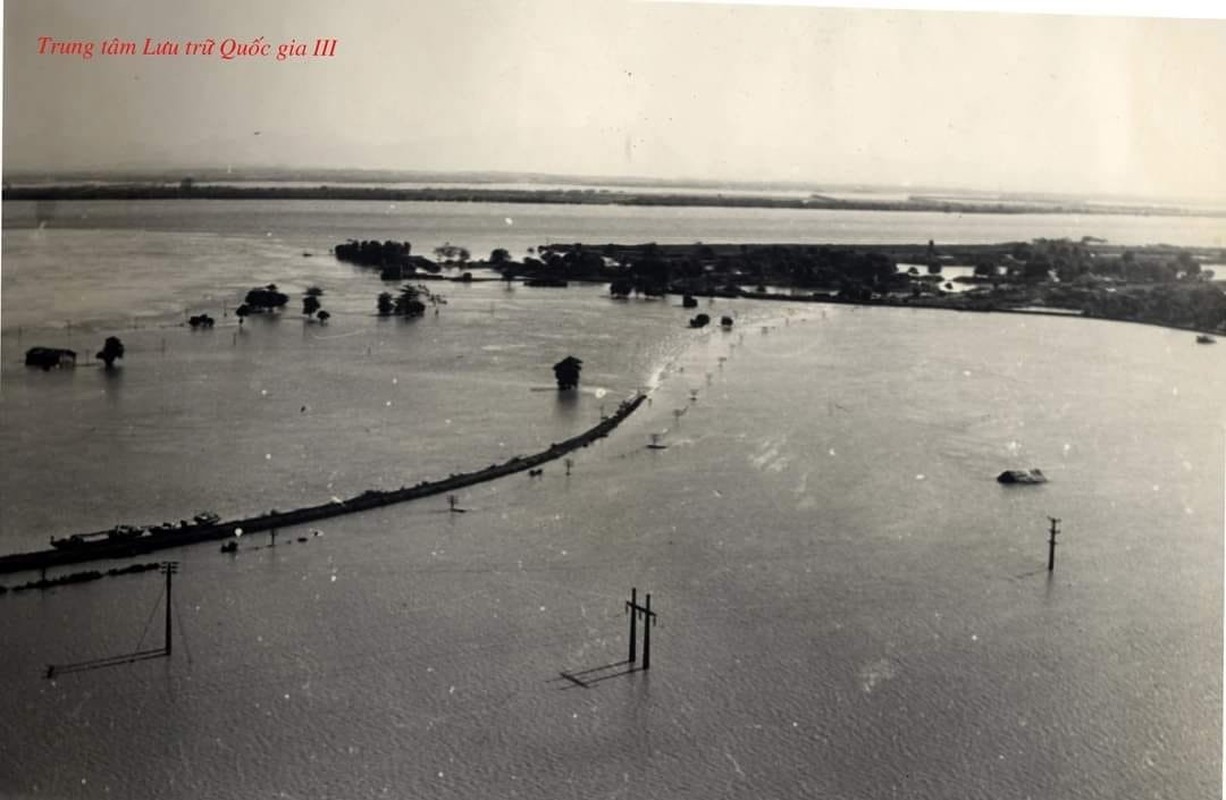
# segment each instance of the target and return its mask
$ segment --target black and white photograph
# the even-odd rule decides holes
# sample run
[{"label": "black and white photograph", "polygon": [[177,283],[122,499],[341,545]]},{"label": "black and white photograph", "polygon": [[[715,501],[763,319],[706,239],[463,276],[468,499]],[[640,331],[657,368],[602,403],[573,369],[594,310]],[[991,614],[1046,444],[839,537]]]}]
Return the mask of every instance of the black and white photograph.
[{"label": "black and white photograph", "polygon": [[951,800],[1185,800],[1223,797],[1223,625],[1226,518],[1226,10],[1191,2],[996,3],[643,0],[203,0],[9,0],[3,3],[2,246],[0,253],[0,798],[383,798]]}]

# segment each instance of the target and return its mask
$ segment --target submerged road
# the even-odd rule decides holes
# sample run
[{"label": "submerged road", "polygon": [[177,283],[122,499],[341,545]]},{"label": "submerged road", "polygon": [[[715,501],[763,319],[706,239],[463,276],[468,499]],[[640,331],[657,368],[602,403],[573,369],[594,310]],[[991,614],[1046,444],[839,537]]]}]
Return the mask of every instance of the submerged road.
[{"label": "submerged road", "polygon": [[268,513],[259,516],[180,528],[145,529],[140,535],[110,538],[103,531],[76,535],[86,540],[70,546],[0,556],[0,574],[10,573],[106,559],[125,558],[200,542],[232,538],[239,529],[243,534],[281,528],[363,511],[448,492],[540,466],[606,436],[640,406],[647,396],[642,392],[619,404],[615,412],[588,430],[539,452],[526,456],[516,456],[507,461],[473,472],[452,475],[445,479],[389,491],[369,490],[350,498],[284,512]]}]

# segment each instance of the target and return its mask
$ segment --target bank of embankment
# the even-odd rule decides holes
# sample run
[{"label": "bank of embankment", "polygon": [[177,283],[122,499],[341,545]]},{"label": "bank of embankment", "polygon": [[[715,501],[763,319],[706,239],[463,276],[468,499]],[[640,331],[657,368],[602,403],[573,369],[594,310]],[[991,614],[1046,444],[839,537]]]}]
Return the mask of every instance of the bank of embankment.
[{"label": "bank of embankment", "polygon": [[368,490],[350,498],[283,512],[266,513],[258,516],[176,528],[143,528],[138,535],[108,536],[106,531],[79,534],[60,540],[61,546],[43,550],[0,556],[0,574],[32,570],[107,559],[126,558],[189,544],[232,538],[238,531],[247,534],[299,525],[450,492],[515,473],[537,468],[606,436],[639,407],[646,398],[645,394],[637,393],[596,425],[572,437],[533,454],[515,457],[480,470],[452,475],[442,480],[422,482],[414,486],[388,491]]}]

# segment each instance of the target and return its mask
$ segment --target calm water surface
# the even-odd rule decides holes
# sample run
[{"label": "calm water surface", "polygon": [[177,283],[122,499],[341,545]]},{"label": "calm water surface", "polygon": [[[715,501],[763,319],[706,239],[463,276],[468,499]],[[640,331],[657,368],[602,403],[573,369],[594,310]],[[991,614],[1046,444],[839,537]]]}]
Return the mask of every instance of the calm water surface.
[{"label": "calm water surface", "polygon": [[[442,312],[408,324],[372,317],[379,281],[328,259],[326,244],[374,229],[368,216],[347,232],[325,212],[300,219],[282,209],[284,235],[264,236],[250,217],[206,232],[167,225],[6,231],[0,444],[4,449],[0,548],[38,547],[50,533],[176,518],[207,508],[238,514],[445,475],[532,450],[590,425],[618,399],[646,385],[652,400],[612,436],[533,480],[518,475],[464,491],[456,515],[438,498],[326,522],[319,537],[298,529],[249,538],[232,558],[208,544],[166,554],[180,560],[174,657],[43,680],[43,666],[132,651],[160,643],[160,577],[148,574],[1,598],[0,795],[67,797],[434,796],[565,797],[1080,798],[1220,796],[1223,504],[1226,374],[1222,354],[1182,332],[1085,320],[723,301],[703,310],[737,316],[733,331],[689,331],[672,301],[612,303],[598,285],[561,291],[445,284]],[[293,314],[195,333],[177,325],[184,307],[215,312],[221,301],[270,279],[294,292],[318,282],[334,320],[307,326]],[[87,362],[70,372],[27,371],[18,361],[25,346],[68,342],[89,353],[116,332],[129,348],[114,376]],[[653,593],[652,670],[624,675],[629,587]],[[582,394],[566,402],[552,392],[549,365],[568,352],[585,359]],[[1001,469],[1033,466],[1052,477],[1047,486],[1003,488],[992,480]],[[1047,516],[1063,519],[1056,572],[1045,573]],[[61,303],[71,327],[28,312],[40,303]],[[586,689],[559,676],[589,669]]]}]

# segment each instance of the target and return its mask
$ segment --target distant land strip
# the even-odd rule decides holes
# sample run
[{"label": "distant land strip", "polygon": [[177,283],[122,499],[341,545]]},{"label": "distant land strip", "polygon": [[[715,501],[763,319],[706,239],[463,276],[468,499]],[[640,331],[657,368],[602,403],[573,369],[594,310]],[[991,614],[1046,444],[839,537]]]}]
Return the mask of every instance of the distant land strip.
[{"label": "distant land strip", "polygon": [[81,542],[72,546],[0,556],[0,574],[10,573],[106,559],[126,558],[159,550],[234,537],[236,529],[246,534],[299,525],[323,519],[359,512],[456,490],[540,466],[606,436],[641,405],[647,396],[640,392],[618,405],[615,412],[588,430],[534,454],[514,457],[507,461],[476,471],[452,475],[445,479],[389,491],[369,490],[350,498],[284,512],[272,512],[248,518],[193,525],[181,528],[146,527],[139,535],[108,535],[107,530],[76,535]]},{"label": "distant land strip", "polygon": [[767,195],[654,192],[599,189],[499,189],[448,187],[402,188],[322,184],[318,186],[253,186],[183,182],[171,184],[123,183],[5,186],[2,195],[5,201],[218,199],[313,200],[356,200],[394,202],[460,202],[693,207],[728,207],[867,211],[900,211],[975,214],[1050,214],[1226,217],[1226,209],[1196,209],[1167,205],[1079,203],[1040,203],[1009,201],[972,201],[916,196],[903,200],[843,199],[815,194],[805,197],[780,197]]}]

